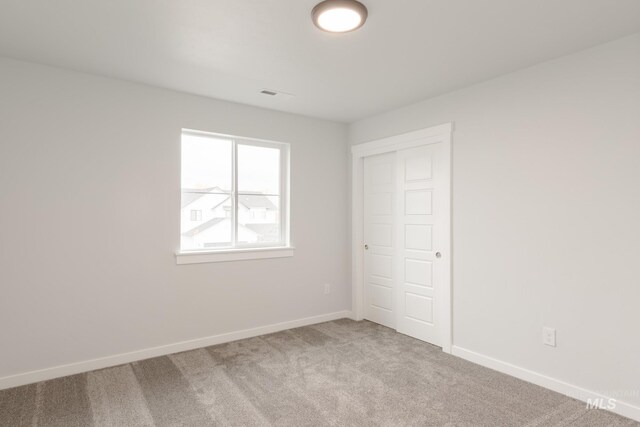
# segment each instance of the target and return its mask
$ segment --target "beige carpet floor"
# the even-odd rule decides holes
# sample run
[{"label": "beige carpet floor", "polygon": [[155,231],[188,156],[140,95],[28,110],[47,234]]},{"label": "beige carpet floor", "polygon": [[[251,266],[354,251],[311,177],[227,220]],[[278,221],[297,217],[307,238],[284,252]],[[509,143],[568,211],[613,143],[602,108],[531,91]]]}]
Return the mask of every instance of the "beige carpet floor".
[{"label": "beige carpet floor", "polygon": [[310,426],[623,426],[640,424],[601,410],[587,409],[583,403],[443,353],[437,348],[367,321],[357,322],[345,319],[143,361],[6,390],[0,392],[0,426],[26,426]]}]

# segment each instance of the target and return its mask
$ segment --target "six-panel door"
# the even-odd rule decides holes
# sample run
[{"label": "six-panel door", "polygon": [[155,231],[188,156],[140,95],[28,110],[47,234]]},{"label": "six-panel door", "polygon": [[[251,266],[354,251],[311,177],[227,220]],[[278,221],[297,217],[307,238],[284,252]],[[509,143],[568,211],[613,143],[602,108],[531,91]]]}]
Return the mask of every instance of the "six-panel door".
[{"label": "six-panel door", "polygon": [[364,317],[369,320],[395,329],[394,296],[395,288],[394,283],[395,257],[395,233],[396,185],[395,152],[364,158],[364,236],[367,247],[364,259],[365,274],[364,287]]},{"label": "six-panel door", "polygon": [[420,147],[397,152],[397,193],[396,204],[398,212],[396,223],[397,246],[396,279],[397,320],[396,327],[397,331],[437,345],[442,345],[442,325],[440,319],[444,300],[442,296],[444,263],[441,262],[442,241],[445,232],[442,219],[446,195],[442,190],[442,167],[438,154],[443,144],[432,144]]}]

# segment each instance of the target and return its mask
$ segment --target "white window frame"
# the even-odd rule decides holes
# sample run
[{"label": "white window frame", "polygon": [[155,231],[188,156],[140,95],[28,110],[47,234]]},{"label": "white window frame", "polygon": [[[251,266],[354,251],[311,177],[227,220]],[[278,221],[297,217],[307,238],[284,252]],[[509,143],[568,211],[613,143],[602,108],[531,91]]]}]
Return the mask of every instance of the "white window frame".
[{"label": "white window frame", "polygon": [[[232,141],[232,183],[231,194],[232,204],[231,215],[232,227],[231,246],[218,249],[196,249],[192,250],[180,248],[176,253],[176,264],[188,264],[256,259],[288,257],[293,256],[293,247],[290,240],[290,184],[290,145],[286,143],[187,129],[182,129],[181,135],[193,135],[224,139]],[[262,244],[241,244],[237,243],[238,227],[238,197],[244,195],[256,195],[256,193],[238,191],[238,145],[273,148],[280,149],[280,189],[279,200],[280,240],[276,242],[266,242]]]}]

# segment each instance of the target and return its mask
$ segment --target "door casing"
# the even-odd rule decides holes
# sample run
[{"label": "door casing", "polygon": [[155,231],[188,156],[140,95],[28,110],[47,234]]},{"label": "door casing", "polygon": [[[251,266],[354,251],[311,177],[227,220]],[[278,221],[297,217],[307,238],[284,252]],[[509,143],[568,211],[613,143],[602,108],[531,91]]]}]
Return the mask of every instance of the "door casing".
[{"label": "door casing", "polygon": [[445,263],[445,275],[443,279],[444,287],[442,306],[444,311],[443,320],[443,333],[442,350],[450,354],[453,340],[452,321],[452,295],[451,268],[452,264],[451,235],[451,148],[453,123],[447,123],[441,125],[356,145],[351,148],[352,158],[352,177],[351,181],[352,197],[352,311],[354,320],[362,320],[364,313],[364,164],[364,158],[369,156],[438,143],[443,144],[443,161],[447,168],[444,187],[448,194],[447,214],[443,219],[448,238],[443,243],[443,247],[438,249],[442,254],[441,262]]}]

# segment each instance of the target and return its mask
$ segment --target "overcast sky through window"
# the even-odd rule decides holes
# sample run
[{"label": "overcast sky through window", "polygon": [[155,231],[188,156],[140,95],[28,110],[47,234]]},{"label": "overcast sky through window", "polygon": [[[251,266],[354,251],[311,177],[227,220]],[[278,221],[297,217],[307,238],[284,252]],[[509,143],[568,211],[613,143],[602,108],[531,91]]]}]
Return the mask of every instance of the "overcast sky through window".
[{"label": "overcast sky through window", "polygon": [[[182,189],[205,189],[218,187],[225,191],[230,191],[232,176],[232,141],[208,136],[200,135],[183,134],[182,141]],[[279,149],[238,144],[238,191],[243,192],[251,192],[265,194],[279,194],[280,178],[280,153]]]}]

